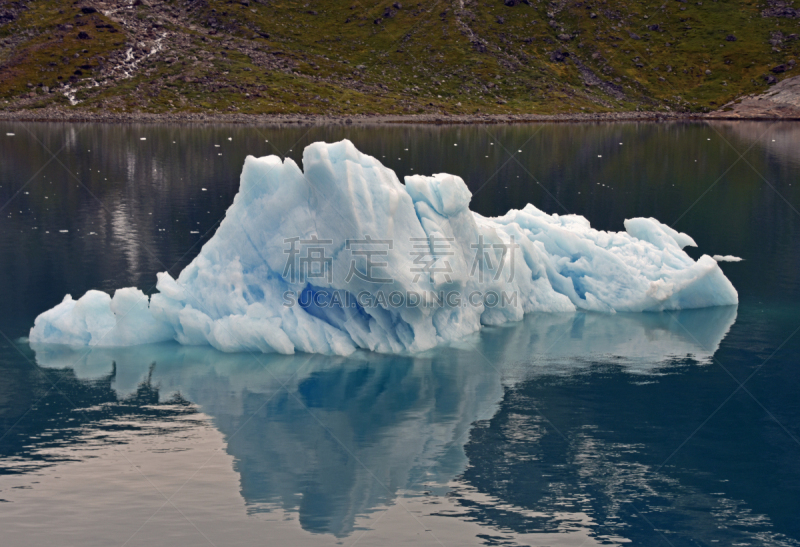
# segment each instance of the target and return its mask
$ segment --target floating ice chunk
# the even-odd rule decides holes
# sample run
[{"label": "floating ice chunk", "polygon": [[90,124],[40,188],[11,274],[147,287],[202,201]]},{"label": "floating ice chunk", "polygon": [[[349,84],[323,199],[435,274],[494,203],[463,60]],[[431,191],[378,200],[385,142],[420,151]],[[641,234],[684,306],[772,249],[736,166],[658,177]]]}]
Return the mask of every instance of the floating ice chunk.
[{"label": "floating ice chunk", "polygon": [[300,352],[347,355],[359,348],[388,353],[414,352],[457,341],[485,326],[517,321],[527,312],[616,311],[642,312],[736,304],[739,296],[714,259],[706,255],[695,261],[681,249],[695,241],[653,219],[627,219],[624,233],[593,230],[586,218],[576,215],[549,215],[531,205],[496,218],[485,218],[467,208],[472,197],[464,181],[455,175],[407,176],[403,185],[395,173],[345,140],[334,144],[315,143],[304,149],[304,173],[292,159],[246,157],[237,195],[213,237],[208,240],[196,258],[174,279],[166,272],[158,275],[158,292],[149,299],[136,289],[121,289],[112,297],[92,290],[76,302],[70,298],[36,318],[30,342],[72,345],[131,345],[169,339],[192,345],[210,345],[223,351]]},{"label": "floating ice chunk", "polygon": [[743,260],[742,258],[731,255],[713,255],[713,259],[718,262],[739,262]]}]

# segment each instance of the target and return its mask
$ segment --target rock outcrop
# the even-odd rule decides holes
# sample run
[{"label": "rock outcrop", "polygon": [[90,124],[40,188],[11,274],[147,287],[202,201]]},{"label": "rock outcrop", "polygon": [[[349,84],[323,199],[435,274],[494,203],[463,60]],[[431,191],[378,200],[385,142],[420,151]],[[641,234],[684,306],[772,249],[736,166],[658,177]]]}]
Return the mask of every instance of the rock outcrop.
[{"label": "rock outcrop", "polygon": [[720,109],[707,115],[708,117],[721,118],[754,118],[777,119],[800,119],[800,75],[783,80],[762,94],[750,95],[727,104]]}]

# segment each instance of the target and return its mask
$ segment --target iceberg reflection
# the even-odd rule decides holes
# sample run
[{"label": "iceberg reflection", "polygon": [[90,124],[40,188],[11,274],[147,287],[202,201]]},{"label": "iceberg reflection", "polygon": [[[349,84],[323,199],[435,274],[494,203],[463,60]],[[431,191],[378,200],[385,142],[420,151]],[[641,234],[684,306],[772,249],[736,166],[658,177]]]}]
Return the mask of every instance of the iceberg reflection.
[{"label": "iceberg reflection", "polygon": [[679,358],[708,363],[737,316],[735,306],[654,314],[534,314],[519,323],[488,329],[456,345],[409,356],[358,352],[348,357],[301,354],[295,355],[225,354],[204,346],[184,346],[172,343],[122,348],[98,348],[88,354],[58,347],[35,346],[36,362],[43,367],[73,370],[79,379],[108,376],[112,361],[117,364],[112,386],[120,398],[135,393],[146,377],[163,398],[179,396],[198,405],[225,437],[240,479],[241,493],[251,514],[276,509],[297,513],[304,530],[344,536],[352,532],[358,519],[410,492],[444,493],[469,465],[464,449],[475,421],[492,419],[508,387],[535,376],[572,374],[598,362],[609,363],[635,374],[654,374]]}]

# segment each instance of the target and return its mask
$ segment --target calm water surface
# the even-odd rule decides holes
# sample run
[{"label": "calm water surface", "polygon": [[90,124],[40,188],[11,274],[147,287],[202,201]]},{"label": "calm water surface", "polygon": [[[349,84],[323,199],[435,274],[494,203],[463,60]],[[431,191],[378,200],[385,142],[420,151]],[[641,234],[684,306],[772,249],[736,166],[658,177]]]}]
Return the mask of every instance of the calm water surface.
[{"label": "calm water surface", "polygon": [[[0,515],[1,545],[177,545],[568,545],[800,545],[800,332],[800,124],[739,122],[707,124],[599,124],[441,127],[287,127],[0,124]],[[388,356],[359,352],[349,358],[223,354],[209,348],[164,344],[123,349],[33,351],[24,339],[36,316],[70,294],[135,286],[152,293],[158,271],[180,272],[211,235],[236,193],[245,155],[279,154],[301,162],[303,148],[310,142],[346,138],[402,175],[447,172],[461,175],[474,193],[471,209],[489,216],[532,203],[548,213],[585,215],[597,229],[621,231],[624,218],[652,216],[694,237],[699,247],[688,252],[740,256],[745,261],[721,265],[741,295],[739,307],[654,314],[540,314],[516,324],[486,330],[458,344],[413,356]]]}]

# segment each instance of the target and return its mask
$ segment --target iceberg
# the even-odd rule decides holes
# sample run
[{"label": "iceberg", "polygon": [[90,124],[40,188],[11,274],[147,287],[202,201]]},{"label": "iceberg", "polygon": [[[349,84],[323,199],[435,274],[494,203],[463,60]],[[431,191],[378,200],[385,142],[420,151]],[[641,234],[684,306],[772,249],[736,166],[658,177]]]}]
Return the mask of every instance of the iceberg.
[{"label": "iceberg", "polygon": [[483,217],[469,209],[471,194],[461,177],[448,174],[407,176],[403,185],[395,173],[345,140],[335,143],[313,143],[303,151],[303,170],[292,160],[274,156],[245,159],[239,191],[216,232],[176,280],[166,272],[158,274],[157,292],[149,297],[136,288],[119,289],[112,295],[92,290],[76,301],[68,294],[60,304],[38,316],[29,335],[30,344],[115,347],[175,340],[184,345],[209,345],[226,352],[305,353],[348,355],[360,348],[383,353],[418,352],[457,341],[485,326],[521,320],[525,313],[590,311],[607,313],[676,310],[737,304],[738,294],[713,257],[704,255],[695,261],[682,248],[696,245],[692,238],[650,218],[628,219],[623,232],[598,231],[582,215],[548,215],[531,204],[496,218]]}]

